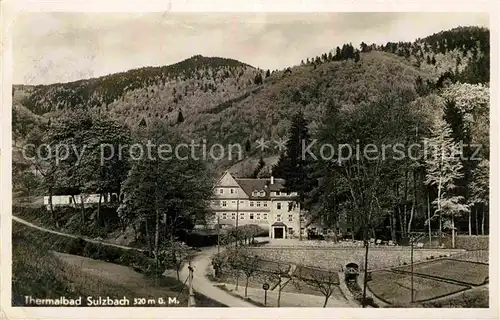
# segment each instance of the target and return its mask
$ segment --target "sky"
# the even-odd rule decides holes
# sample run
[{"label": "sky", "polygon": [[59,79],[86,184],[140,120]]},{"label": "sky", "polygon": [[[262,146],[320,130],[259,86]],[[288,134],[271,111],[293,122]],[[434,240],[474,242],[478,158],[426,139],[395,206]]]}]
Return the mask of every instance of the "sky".
[{"label": "sky", "polygon": [[46,84],[79,80],[146,66],[169,65],[198,54],[236,59],[262,69],[279,69],[299,64],[301,60],[319,55],[345,43],[351,43],[357,47],[361,42],[381,44],[391,41],[409,41],[458,26],[488,26],[488,15],[482,13],[258,13],[93,13],[36,12],[20,14],[15,20],[13,27],[13,84]]}]

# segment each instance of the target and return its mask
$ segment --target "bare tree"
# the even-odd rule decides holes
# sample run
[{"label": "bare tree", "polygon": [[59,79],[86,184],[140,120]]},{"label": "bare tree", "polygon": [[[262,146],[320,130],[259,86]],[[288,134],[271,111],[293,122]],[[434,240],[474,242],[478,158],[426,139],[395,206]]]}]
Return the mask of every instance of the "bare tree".
[{"label": "bare tree", "polygon": [[272,288],[271,286],[271,291],[278,287],[277,307],[280,307],[280,303],[281,295],[283,289],[288,283],[291,279],[290,274],[290,264],[279,261],[272,261],[260,260],[259,266],[258,268],[262,276],[265,280],[276,284]]},{"label": "bare tree", "polygon": [[235,260],[235,264],[236,268],[240,270],[245,276],[245,297],[247,297],[247,292],[249,280],[252,277],[259,271],[260,260],[258,256],[254,254],[252,254],[249,250],[245,249],[240,249],[237,253],[236,259]]},{"label": "bare tree", "polygon": [[339,284],[338,274],[332,271],[312,268],[302,266],[298,266],[293,275],[300,281],[302,281],[319,291],[324,295],[325,299],[323,307],[326,307],[329,299]]}]

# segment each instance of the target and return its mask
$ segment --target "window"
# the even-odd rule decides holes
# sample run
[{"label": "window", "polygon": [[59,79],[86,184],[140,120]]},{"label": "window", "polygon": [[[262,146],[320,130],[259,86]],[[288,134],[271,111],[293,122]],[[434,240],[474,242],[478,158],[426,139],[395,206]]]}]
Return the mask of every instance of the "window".
[{"label": "window", "polygon": [[222,206],[225,207],[227,206],[227,201],[222,201]]},{"label": "window", "polygon": [[240,204],[244,204],[244,203],[243,199],[241,202],[240,200]]},{"label": "window", "polygon": [[72,197],[69,197],[69,203],[72,204],[73,203],[72,200],[73,200]]},{"label": "window", "polygon": [[245,218],[245,214],[244,213],[240,213],[240,219],[244,219]]},{"label": "window", "polygon": [[293,221],[293,215],[290,214],[288,218],[289,221]]},{"label": "window", "polygon": [[278,214],[276,217],[277,222],[278,221],[281,221],[281,214]]},{"label": "window", "polygon": [[249,217],[252,221],[254,218],[254,214],[252,213],[250,213]]},{"label": "window", "polygon": [[265,200],[263,203],[264,208],[265,207],[267,207],[267,202]]},{"label": "window", "polygon": [[258,194],[258,192],[257,191],[253,191],[252,194],[253,196],[257,196]]},{"label": "window", "polygon": [[222,219],[226,220],[227,218],[227,213],[223,213],[222,218]]},{"label": "window", "polygon": [[263,219],[266,220],[268,219],[267,213],[264,213],[263,215]]},{"label": "window", "polygon": [[260,201],[257,201],[256,203],[256,207],[260,207],[261,205]]},{"label": "window", "polygon": [[223,194],[223,189],[220,189],[219,193],[222,194]]},{"label": "window", "polygon": [[234,200],[231,202],[234,204],[237,202]]},{"label": "window", "polygon": [[288,228],[289,234],[293,234],[294,233],[294,229],[292,228]]},{"label": "window", "polygon": [[250,201],[250,207],[253,207],[254,206],[254,202],[252,201]]},{"label": "window", "polygon": [[236,213],[232,212],[234,213],[231,213],[231,219],[235,220],[236,218]]},{"label": "window", "polygon": [[230,193],[233,194],[234,194],[234,189],[230,189]]},{"label": "window", "polygon": [[281,209],[281,203],[279,202],[277,202],[277,209]]},{"label": "window", "polygon": [[259,219],[260,221],[261,217],[260,212],[259,214],[258,212],[256,216],[258,221]]},{"label": "window", "polygon": [[276,193],[276,196],[280,196],[280,192],[278,190]]},{"label": "window", "polygon": [[261,196],[265,196],[265,191],[260,191],[259,195]]}]

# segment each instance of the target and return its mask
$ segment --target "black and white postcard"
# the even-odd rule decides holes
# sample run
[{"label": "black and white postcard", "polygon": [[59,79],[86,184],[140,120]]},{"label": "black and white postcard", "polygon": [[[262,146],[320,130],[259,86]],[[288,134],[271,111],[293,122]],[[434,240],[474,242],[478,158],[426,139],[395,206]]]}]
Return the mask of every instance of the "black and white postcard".
[{"label": "black and white postcard", "polygon": [[[491,318],[498,318],[498,218],[493,174],[498,152],[493,148],[497,81],[498,22],[485,2],[483,12],[433,12],[415,11],[431,2],[405,7],[403,3],[363,3],[331,2],[194,1],[120,2],[29,2],[21,7],[6,1],[3,38],[2,183],[2,309],[7,318],[158,318],[274,318],[278,317]],[[234,313],[233,307],[248,309]]]}]

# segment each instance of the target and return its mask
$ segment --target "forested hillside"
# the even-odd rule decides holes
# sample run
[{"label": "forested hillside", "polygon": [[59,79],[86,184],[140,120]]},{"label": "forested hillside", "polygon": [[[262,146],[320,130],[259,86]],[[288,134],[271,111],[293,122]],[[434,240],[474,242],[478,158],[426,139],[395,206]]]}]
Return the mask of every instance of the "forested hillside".
[{"label": "forested hillside", "polygon": [[385,44],[360,44],[358,49],[349,43],[303,62],[297,66],[271,72],[258,69],[232,59],[195,56],[170,66],[141,68],[98,78],[45,86],[13,86],[14,106],[13,129],[15,140],[22,139],[33,126],[37,115],[50,118],[53,113],[75,108],[89,108],[97,112],[106,113],[116,119],[129,125],[135,125],[153,118],[165,120],[171,125],[178,126],[182,133],[194,137],[243,143],[245,139],[253,142],[257,137],[277,137],[285,134],[289,117],[296,110],[303,109],[313,128],[317,125],[319,117],[329,103],[336,103],[347,107],[362,106],[380,95],[384,88],[399,88],[422,95],[446,80],[474,83],[485,83],[489,81],[489,30],[475,27],[460,27],[411,42],[389,42]]},{"label": "forested hillside", "polygon": [[[209,211],[210,187],[220,171],[230,168],[238,176],[256,176],[273,172],[291,183],[285,187],[299,192],[301,205],[332,228],[342,223],[350,228],[353,237],[387,233],[393,238],[407,237],[411,230],[429,227],[433,230],[458,229],[487,233],[489,196],[489,30],[469,27],[445,31],[410,43],[360,44],[359,49],[347,44],[283,70],[265,71],[231,59],[195,56],[171,66],[142,68],[98,78],[45,86],[15,86],[13,90],[13,141],[20,147],[26,142],[35,144],[91,146],[82,163],[73,157],[59,164],[51,155],[32,164],[43,176],[36,176],[25,169],[30,166],[14,156],[14,191],[26,194],[86,194],[125,191],[126,197],[113,205],[108,214],[104,205],[89,215],[83,205],[75,203],[71,220],[51,208],[51,222],[93,231],[97,228],[105,234],[118,229],[134,229],[135,240],[159,251],[155,235],[162,230],[157,239],[172,241],[169,237],[191,228],[195,220],[203,220]],[[479,161],[463,160],[447,163],[446,169],[427,159],[409,159],[362,163],[363,170],[351,159],[337,162],[323,159],[306,163],[299,159],[300,142],[305,133],[308,140],[318,139],[314,152],[321,152],[320,143],[337,147],[345,143],[352,145],[421,144],[427,141],[444,146],[440,152],[453,153],[466,143],[462,152],[470,157],[475,150],[470,145],[480,145]],[[116,147],[132,142],[187,143],[204,140],[209,144],[239,144],[244,147],[244,160],[162,162],[156,159],[113,158],[103,167],[98,158],[99,144],[110,144]],[[289,139],[286,153],[271,144],[263,150],[257,149],[255,141],[261,137],[267,141]],[[167,212],[161,221],[159,212]]]}]

